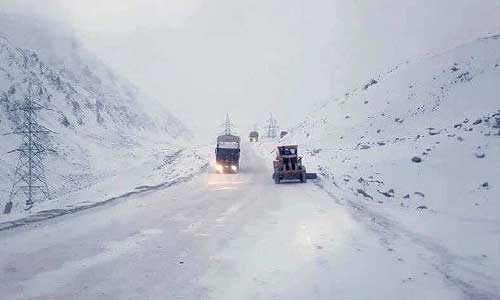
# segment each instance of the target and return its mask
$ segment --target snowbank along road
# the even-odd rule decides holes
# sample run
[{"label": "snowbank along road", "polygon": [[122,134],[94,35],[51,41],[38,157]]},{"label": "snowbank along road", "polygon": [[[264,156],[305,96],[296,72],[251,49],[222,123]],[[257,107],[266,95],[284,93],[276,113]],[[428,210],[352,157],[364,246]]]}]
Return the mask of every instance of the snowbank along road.
[{"label": "snowbank along road", "polygon": [[313,183],[275,185],[271,178],[271,156],[263,157],[251,145],[243,144],[241,173],[236,175],[214,174],[212,170],[199,175],[189,182],[166,189],[131,196],[127,200],[26,226],[0,232],[0,298],[33,300],[102,299],[301,299],[500,299],[492,287],[474,286],[446,274],[444,262],[435,260],[437,249],[422,246],[410,234],[385,226],[375,227],[349,205],[345,205]]}]

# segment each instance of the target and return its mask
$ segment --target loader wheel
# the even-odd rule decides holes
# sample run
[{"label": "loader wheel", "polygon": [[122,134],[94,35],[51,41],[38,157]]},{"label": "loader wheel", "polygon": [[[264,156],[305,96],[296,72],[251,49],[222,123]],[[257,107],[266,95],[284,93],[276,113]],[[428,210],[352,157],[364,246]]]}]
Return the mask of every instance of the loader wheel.
[{"label": "loader wheel", "polygon": [[305,172],[304,172],[301,174],[301,178],[300,179],[301,183],[306,183],[307,181],[307,177]]}]

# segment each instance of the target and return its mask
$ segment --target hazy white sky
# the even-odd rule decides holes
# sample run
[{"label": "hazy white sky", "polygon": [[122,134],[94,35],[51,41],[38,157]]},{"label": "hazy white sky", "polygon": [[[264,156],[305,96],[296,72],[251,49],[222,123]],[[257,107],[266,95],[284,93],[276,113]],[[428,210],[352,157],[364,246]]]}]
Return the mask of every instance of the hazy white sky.
[{"label": "hazy white sky", "polygon": [[212,131],[222,122],[225,113],[229,112],[243,134],[254,123],[261,123],[273,111],[285,127],[302,117],[316,103],[344,93],[348,89],[409,58],[432,52],[441,51],[490,33],[500,33],[500,0],[349,0],[211,0],[4,0],[0,0],[4,8],[20,11],[30,10],[69,21],[88,47],[115,69],[130,79],[149,94],[177,112],[196,127]]}]

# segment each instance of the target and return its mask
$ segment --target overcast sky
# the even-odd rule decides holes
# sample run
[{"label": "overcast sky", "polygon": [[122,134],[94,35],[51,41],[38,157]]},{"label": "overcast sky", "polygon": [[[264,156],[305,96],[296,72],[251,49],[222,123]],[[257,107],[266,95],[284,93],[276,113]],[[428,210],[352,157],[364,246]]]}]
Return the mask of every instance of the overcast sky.
[{"label": "overcast sky", "polygon": [[314,104],[344,93],[348,89],[409,58],[435,52],[439,52],[484,35],[500,32],[500,0],[494,0],[328,0],[205,0],[0,0],[4,9],[21,12],[32,11],[69,21],[86,46],[112,67],[144,90],[178,113],[196,129],[214,131],[226,112],[230,113],[243,134],[255,123],[261,124],[272,111],[286,128],[301,119]]}]

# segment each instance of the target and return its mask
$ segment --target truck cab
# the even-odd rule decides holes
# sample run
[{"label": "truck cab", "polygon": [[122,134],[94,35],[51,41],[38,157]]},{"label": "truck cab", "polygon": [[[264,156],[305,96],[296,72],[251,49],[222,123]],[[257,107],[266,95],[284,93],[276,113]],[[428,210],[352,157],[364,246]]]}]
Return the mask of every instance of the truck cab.
[{"label": "truck cab", "polygon": [[249,141],[252,142],[258,142],[259,140],[259,133],[256,131],[251,131],[249,135]]}]

